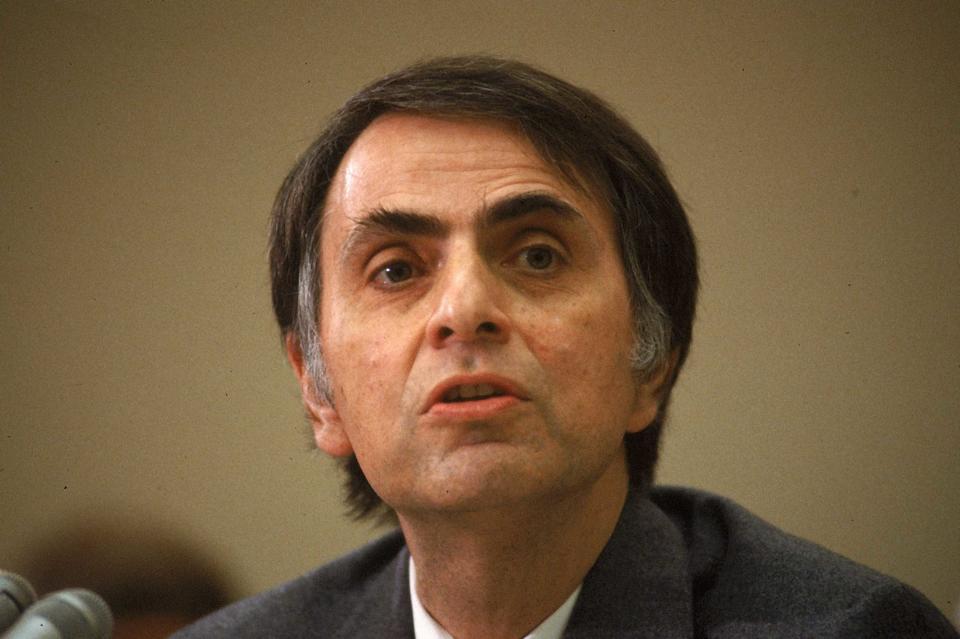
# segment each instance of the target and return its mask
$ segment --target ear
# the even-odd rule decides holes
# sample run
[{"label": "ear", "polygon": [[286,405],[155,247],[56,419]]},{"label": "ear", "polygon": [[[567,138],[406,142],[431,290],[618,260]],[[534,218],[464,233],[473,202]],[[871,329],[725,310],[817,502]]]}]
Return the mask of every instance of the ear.
[{"label": "ear", "polygon": [[677,354],[675,350],[660,367],[637,385],[635,404],[627,429],[628,433],[637,433],[649,426],[658,415],[663,395],[663,386],[672,376],[677,360]]},{"label": "ear", "polygon": [[344,457],[352,454],[353,449],[338,413],[327,401],[318,396],[315,383],[304,361],[298,338],[289,332],[285,337],[285,344],[287,357],[298,379],[305,410],[311,425],[317,447],[332,457]]}]

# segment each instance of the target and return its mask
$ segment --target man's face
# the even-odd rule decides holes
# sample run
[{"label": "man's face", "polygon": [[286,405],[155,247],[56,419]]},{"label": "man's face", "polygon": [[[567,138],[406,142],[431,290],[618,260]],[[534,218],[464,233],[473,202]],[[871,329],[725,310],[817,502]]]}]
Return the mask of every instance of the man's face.
[{"label": "man's face", "polygon": [[655,415],[656,404],[649,387],[637,384],[628,365],[632,341],[630,298],[609,215],[594,199],[562,180],[523,137],[502,123],[445,119],[398,113],[381,116],[355,141],[338,169],[327,198],[321,238],[322,286],[320,332],[335,406],[311,405],[318,445],[334,455],[355,453],[370,484],[397,513],[506,506],[530,499],[553,499],[592,487],[602,477],[625,477],[623,433],[643,429]]}]

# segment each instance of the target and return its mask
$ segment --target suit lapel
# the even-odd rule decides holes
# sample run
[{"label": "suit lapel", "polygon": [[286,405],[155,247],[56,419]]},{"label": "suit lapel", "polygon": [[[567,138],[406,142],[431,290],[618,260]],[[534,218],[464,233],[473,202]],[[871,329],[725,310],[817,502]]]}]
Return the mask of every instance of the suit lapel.
[{"label": "suit lapel", "polygon": [[628,497],[619,521],[609,542],[588,574],[564,635],[565,639],[578,639],[590,637],[679,639],[693,637],[692,591],[687,566],[686,551],[682,536],[666,515],[649,500],[632,492]]},{"label": "suit lapel", "polygon": [[382,572],[378,573],[366,586],[360,601],[347,621],[339,628],[335,637],[339,639],[414,639],[412,613],[409,590],[408,561],[410,555],[405,546]]}]

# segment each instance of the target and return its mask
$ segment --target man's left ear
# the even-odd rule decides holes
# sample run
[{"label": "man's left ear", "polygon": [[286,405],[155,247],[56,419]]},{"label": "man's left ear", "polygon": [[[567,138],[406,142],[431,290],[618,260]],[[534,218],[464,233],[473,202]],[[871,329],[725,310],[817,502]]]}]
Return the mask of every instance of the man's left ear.
[{"label": "man's left ear", "polygon": [[633,412],[626,432],[633,433],[640,432],[649,426],[657,416],[663,397],[664,386],[672,376],[677,360],[677,354],[674,350],[661,366],[637,385],[636,398]]}]

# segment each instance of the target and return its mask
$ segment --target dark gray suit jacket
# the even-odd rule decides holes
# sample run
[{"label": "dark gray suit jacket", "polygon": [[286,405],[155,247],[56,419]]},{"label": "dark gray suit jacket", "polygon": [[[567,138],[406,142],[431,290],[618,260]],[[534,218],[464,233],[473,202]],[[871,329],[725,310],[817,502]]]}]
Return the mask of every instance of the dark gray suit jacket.
[{"label": "dark gray suit jacket", "polygon": [[[586,577],[564,636],[571,639],[602,638],[801,638],[958,637],[951,625],[920,593],[901,583],[778,530],[728,500],[688,489],[654,488],[648,496],[630,495],[611,539]],[[173,636],[177,639],[212,637],[240,639],[331,637],[336,639],[383,638],[414,639],[408,583],[408,554],[402,535],[395,532],[347,556],[277,588],[225,608]]]}]

